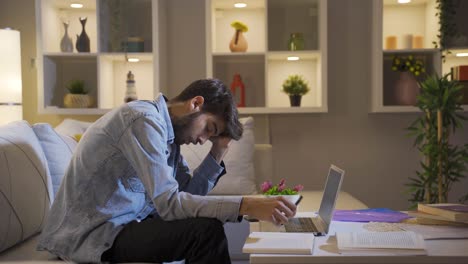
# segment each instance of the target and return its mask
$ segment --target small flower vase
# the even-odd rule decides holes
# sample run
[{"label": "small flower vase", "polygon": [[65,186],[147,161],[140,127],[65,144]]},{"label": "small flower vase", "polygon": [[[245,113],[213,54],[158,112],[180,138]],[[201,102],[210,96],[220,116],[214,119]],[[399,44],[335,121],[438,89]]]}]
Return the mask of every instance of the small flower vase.
[{"label": "small flower vase", "polygon": [[78,52],[90,52],[90,40],[85,30],[85,26],[87,21],[87,17],[80,17],[79,19],[82,26],[82,31],[80,35],[77,35],[76,48]]},{"label": "small flower vase", "polygon": [[243,52],[247,51],[248,45],[248,44],[241,30],[236,30],[233,37],[230,42],[229,49],[230,47],[231,52]]},{"label": "small flower vase", "polygon": [[417,101],[417,95],[419,94],[420,88],[415,76],[410,72],[402,72],[399,74],[399,78],[396,82],[394,88],[394,102],[396,105],[400,105],[415,106]]},{"label": "small flower vase", "polygon": [[304,41],[303,34],[301,33],[292,33],[288,42],[288,50],[292,51],[303,50],[304,50]]},{"label": "small flower vase", "polygon": [[68,32],[69,22],[63,22],[63,24],[65,31],[64,35],[61,40],[60,45],[61,51],[64,52],[73,52],[73,46],[72,39],[69,37]]},{"label": "small flower vase", "polygon": [[301,95],[289,95],[290,103],[291,106],[294,107],[299,107],[301,105],[301,101],[302,97]]}]

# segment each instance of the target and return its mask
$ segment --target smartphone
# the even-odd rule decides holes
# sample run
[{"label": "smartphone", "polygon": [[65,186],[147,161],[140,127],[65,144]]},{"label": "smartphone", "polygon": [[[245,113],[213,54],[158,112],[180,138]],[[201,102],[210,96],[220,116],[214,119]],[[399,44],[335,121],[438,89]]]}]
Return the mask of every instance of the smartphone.
[{"label": "smartphone", "polygon": [[[253,222],[259,222],[259,220],[255,218],[252,218],[247,215],[243,215],[245,216],[243,217],[246,221]],[[300,203],[303,198],[303,197],[301,194],[300,196],[296,202],[295,203],[296,206]]]},{"label": "smartphone", "polygon": [[296,207],[301,201],[303,197],[301,194],[299,198],[295,203]]}]

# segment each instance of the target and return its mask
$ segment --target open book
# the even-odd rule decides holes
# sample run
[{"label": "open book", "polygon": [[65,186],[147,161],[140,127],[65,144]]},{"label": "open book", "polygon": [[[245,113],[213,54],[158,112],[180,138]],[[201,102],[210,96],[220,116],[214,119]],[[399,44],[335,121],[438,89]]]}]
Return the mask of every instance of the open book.
[{"label": "open book", "polygon": [[413,232],[401,231],[396,232],[336,232],[337,239],[337,243],[340,253],[348,254],[391,255],[426,255],[425,245],[423,237]]},{"label": "open book", "polygon": [[312,255],[314,240],[314,235],[310,233],[295,233],[273,232],[252,232],[247,239],[244,245],[243,250],[244,253],[256,253],[263,254],[261,253],[269,254],[295,254]]}]

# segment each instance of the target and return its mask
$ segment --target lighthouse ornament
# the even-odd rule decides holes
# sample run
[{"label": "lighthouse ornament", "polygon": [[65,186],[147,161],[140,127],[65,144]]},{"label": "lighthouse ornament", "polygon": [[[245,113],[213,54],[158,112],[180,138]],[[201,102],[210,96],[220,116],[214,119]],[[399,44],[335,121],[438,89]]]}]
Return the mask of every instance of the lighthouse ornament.
[{"label": "lighthouse ornament", "polygon": [[135,84],[134,75],[130,70],[127,74],[126,86],[126,90],[125,95],[124,102],[127,103],[138,99],[137,96]]}]

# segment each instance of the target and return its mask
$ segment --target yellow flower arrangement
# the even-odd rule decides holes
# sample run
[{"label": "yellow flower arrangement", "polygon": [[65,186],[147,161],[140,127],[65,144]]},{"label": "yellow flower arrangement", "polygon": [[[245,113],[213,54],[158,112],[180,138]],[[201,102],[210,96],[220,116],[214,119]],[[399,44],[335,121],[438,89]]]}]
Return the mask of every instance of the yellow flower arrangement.
[{"label": "yellow flower arrangement", "polygon": [[248,26],[245,24],[239,21],[235,21],[231,23],[231,26],[237,30],[241,31],[242,32],[247,32],[248,30]]}]

